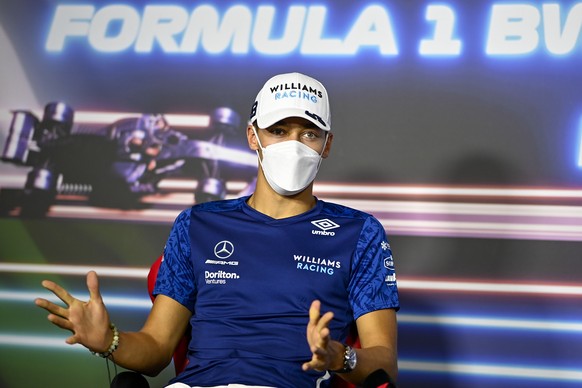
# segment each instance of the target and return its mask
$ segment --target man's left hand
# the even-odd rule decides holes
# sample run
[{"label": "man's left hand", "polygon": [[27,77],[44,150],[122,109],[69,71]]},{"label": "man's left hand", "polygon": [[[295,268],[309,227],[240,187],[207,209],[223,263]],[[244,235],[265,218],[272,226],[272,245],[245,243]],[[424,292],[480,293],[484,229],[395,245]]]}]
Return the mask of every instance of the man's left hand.
[{"label": "man's left hand", "polygon": [[342,365],[335,365],[341,358],[339,354],[344,347],[338,342],[331,340],[330,335],[329,324],[334,317],[333,312],[328,312],[321,316],[321,302],[317,300],[312,302],[309,312],[309,321],[307,327],[307,340],[312,353],[312,357],[310,361],[303,364],[301,368],[305,371],[314,369],[320,371],[340,369]]}]

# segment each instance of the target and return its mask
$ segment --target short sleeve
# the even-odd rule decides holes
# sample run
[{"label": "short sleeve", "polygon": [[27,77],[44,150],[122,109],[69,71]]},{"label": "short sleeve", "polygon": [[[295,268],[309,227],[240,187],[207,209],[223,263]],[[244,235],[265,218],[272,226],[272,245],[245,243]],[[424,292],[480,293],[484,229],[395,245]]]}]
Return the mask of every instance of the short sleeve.
[{"label": "short sleeve", "polygon": [[352,273],[348,287],[349,296],[355,319],[369,312],[389,308],[399,310],[399,301],[394,262],[390,245],[384,228],[376,218],[370,216],[365,222],[361,231],[352,263]]},{"label": "short sleeve", "polygon": [[190,256],[191,252],[189,232],[191,215],[191,209],[187,209],[179,214],[174,223],[171,230],[164,249],[164,253],[153,292],[154,295],[162,294],[175,300],[193,312],[196,298],[196,289],[193,268]]}]

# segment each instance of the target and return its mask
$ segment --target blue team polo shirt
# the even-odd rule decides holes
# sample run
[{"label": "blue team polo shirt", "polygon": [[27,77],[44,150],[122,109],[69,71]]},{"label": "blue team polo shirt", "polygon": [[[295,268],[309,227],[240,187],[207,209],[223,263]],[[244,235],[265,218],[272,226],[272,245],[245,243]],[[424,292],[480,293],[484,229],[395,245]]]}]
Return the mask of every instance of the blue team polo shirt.
[{"label": "blue team polo shirt", "polygon": [[363,314],[380,309],[399,309],[399,303],[393,259],[385,230],[376,218],[366,213],[343,206],[318,200],[315,207],[303,214],[283,219],[274,219],[255,210],[246,203],[248,196],[236,199],[198,204],[182,212],[176,219],[167,241],[154,292],[165,295],[179,302],[191,311],[192,340],[189,345],[189,363],[185,371],[171,381],[196,386],[212,386],[233,383],[282,387],[315,387],[324,374],[316,371],[302,372],[301,365],[312,358],[306,339],[309,306],[317,298],[322,302],[322,313],[333,310],[334,318],[330,326],[332,338],[339,341],[345,340],[352,322]]}]

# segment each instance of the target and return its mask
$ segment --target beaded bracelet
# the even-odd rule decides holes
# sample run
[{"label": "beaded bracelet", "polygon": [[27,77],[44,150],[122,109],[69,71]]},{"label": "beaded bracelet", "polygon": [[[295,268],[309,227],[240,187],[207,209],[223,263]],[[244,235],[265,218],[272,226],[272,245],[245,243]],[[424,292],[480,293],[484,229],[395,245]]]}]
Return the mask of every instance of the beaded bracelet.
[{"label": "beaded bracelet", "polygon": [[119,345],[119,332],[115,324],[111,323],[110,322],[110,327],[113,332],[113,338],[112,342],[107,351],[102,353],[98,352],[91,351],[92,354],[103,358],[107,358],[115,352]]}]

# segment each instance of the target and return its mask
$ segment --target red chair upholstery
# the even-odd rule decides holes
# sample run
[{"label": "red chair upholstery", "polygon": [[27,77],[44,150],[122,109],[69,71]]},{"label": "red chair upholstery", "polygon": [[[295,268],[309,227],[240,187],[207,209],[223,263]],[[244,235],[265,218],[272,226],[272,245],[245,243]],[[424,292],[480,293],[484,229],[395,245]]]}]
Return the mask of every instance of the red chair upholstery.
[{"label": "red chair upholstery", "polygon": [[[175,351],[173,358],[176,375],[183,371],[186,366],[188,362],[187,354],[188,346],[191,336],[190,330],[186,330],[184,337],[180,341]],[[147,281],[148,290],[152,303],[154,299],[153,292],[159,269],[162,261],[163,255],[161,255],[152,265],[148,274]]]},{"label": "red chair upholstery", "polygon": [[[191,336],[190,330],[187,330],[177,347],[173,357],[176,374],[179,374],[186,366],[188,362],[187,354],[188,346]],[[150,269],[147,280],[148,290],[152,303],[154,299],[153,291],[161,262],[163,256],[160,256],[153,264]],[[333,376],[331,386],[334,388],[355,388],[355,385],[347,382],[337,376]],[[360,346],[359,340],[354,326],[354,329],[347,339],[347,343],[354,347],[359,348]]]}]

